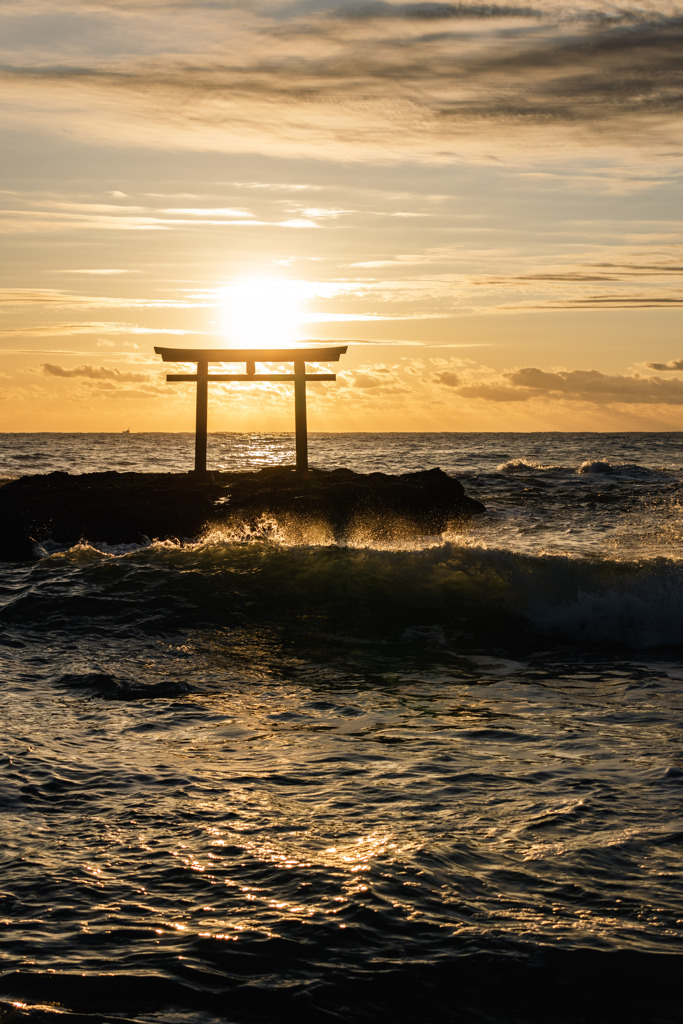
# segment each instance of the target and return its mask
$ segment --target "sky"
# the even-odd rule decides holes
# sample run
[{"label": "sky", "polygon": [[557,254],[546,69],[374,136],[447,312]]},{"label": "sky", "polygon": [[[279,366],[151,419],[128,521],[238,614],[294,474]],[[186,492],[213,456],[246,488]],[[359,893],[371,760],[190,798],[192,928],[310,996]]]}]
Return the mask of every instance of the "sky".
[{"label": "sky", "polygon": [[[220,0],[0,0],[0,225],[3,271],[0,283],[0,431],[181,431],[194,429],[194,384],[169,383],[154,347],[288,346],[308,341],[349,344],[335,382],[308,385],[309,430],[680,430],[683,407],[683,201],[682,196],[683,3],[654,0],[625,5],[594,0],[475,3],[399,2],[395,0],[256,0],[238,5]],[[247,384],[210,385],[209,430],[292,430],[294,397],[289,383]]]}]

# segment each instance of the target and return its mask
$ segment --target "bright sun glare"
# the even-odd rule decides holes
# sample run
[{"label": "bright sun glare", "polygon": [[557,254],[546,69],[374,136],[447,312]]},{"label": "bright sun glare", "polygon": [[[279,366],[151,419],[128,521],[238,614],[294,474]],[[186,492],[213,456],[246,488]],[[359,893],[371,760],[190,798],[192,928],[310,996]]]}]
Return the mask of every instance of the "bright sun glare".
[{"label": "bright sun glare", "polygon": [[220,304],[219,323],[221,332],[230,344],[241,347],[278,347],[290,345],[298,339],[303,318],[303,283],[279,278],[255,277],[239,281],[222,289],[219,294]]}]

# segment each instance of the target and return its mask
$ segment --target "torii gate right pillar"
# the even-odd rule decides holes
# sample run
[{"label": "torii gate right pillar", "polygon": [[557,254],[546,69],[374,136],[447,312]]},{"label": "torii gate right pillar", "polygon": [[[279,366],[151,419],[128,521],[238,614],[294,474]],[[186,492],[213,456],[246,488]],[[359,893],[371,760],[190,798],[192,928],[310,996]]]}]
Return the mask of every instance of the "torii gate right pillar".
[{"label": "torii gate right pillar", "polygon": [[306,372],[304,360],[295,360],[294,365],[295,414],[296,460],[296,473],[303,473],[308,472],[307,422],[306,401]]}]

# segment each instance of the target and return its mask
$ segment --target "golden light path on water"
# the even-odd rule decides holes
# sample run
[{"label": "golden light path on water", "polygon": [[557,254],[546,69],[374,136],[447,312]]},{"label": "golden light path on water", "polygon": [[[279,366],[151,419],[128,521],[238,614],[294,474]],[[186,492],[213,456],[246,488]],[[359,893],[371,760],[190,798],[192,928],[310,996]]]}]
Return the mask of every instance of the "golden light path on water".
[{"label": "golden light path on water", "polygon": [[[274,518],[233,530],[213,524],[202,536],[127,544],[107,537],[50,538],[31,561],[6,563],[3,577],[0,713],[3,818],[0,958],[0,1019],[84,1019],[213,1024],[227,1016],[243,1024],[285,1019],[374,1021],[477,1020],[511,1024],[679,1020],[680,1010],[681,620],[681,436],[573,435],[312,435],[312,458],[320,468],[401,473],[439,465],[488,507],[486,517],[451,534],[376,539],[368,522],[336,540],[326,526],[291,528]],[[6,441],[4,472],[28,466],[33,472],[187,471],[191,434],[112,436],[13,436]],[[290,434],[214,434],[211,466],[256,470],[292,457]]]}]

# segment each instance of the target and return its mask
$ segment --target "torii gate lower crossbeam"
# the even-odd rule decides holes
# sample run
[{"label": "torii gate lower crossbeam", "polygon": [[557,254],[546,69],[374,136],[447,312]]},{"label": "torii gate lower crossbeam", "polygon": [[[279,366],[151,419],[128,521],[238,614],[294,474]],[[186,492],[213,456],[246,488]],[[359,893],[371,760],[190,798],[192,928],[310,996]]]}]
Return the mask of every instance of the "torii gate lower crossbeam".
[{"label": "torii gate lower crossbeam", "polygon": [[[195,474],[205,474],[208,426],[208,382],[290,382],[294,384],[295,404],[296,472],[303,473],[308,471],[306,381],[335,381],[337,374],[327,373],[306,374],[306,362],[336,362],[347,350],[347,346],[289,349],[174,349],[155,346],[155,351],[166,362],[185,362],[196,363],[196,374],[167,374],[167,382],[196,382]],[[209,362],[234,363],[243,361],[246,365],[246,372],[242,374],[209,374]],[[255,373],[255,363],[292,362],[294,373]]]}]

